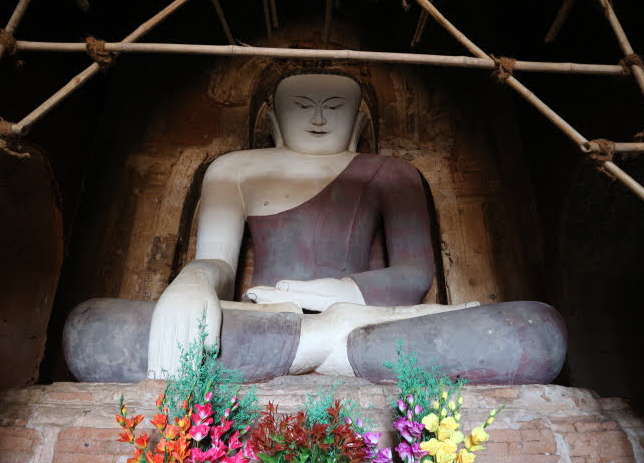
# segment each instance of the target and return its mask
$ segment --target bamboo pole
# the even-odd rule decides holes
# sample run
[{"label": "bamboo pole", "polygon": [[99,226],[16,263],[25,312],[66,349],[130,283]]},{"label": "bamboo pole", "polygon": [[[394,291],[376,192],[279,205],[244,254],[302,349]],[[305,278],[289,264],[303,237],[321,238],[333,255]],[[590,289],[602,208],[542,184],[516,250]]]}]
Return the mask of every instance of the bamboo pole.
[{"label": "bamboo pole", "polygon": [[[31,0],[20,0],[14,10],[5,28],[6,31],[13,36],[14,35],[21,20],[24,15],[29,4]],[[0,61],[6,51],[4,46],[0,44]]]},{"label": "bamboo pole", "polygon": [[[24,135],[31,125],[41,118],[73,92],[79,88],[100,70],[99,64],[95,62],[88,67],[72,79],[58,91],[19,122],[12,126],[12,132],[19,135]],[[125,38],[122,43],[133,43],[142,37],[157,25],[173,13],[190,0],[175,0],[139,27]]]},{"label": "bamboo pole", "polygon": [[[619,21],[609,0],[598,0],[603,9],[604,13],[610,24],[615,34],[621,49],[625,56],[631,55],[635,53]],[[644,69],[636,65],[631,65],[631,71],[643,94],[644,94]]]},{"label": "bamboo pole", "polygon": [[[505,82],[544,115],[556,126],[577,144],[582,151],[584,151],[588,140],[576,130],[515,78],[511,75]],[[463,45],[473,54],[480,58],[488,57],[486,53],[471,41],[445,18],[428,0],[416,0],[420,5],[427,10],[432,17],[447,30]],[[644,200],[644,188],[637,182],[629,176],[613,163],[609,161],[603,163],[603,167],[637,195]],[[598,0],[604,2],[608,0]]]},{"label": "bamboo pole", "polygon": [[428,14],[426,10],[422,9],[419,18],[416,29],[414,33],[410,46],[413,47],[420,42],[423,33],[427,22]]},{"label": "bamboo pole", "polygon": [[545,43],[548,44],[554,41],[560,30],[567,18],[572,7],[576,0],[565,0],[560,8],[554,21],[547,33],[545,37]]},{"label": "bamboo pole", "polygon": [[[121,53],[161,53],[233,56],[250,56],[284,58],[365,61],[434,65],[483,69],[494,69],[495,65],[493,59],[462,56],[430,55],[426,54],[378,52],[347,50],[299,49],[222,45],[165,44],[153,43],[117,43],[105,43],[106,51]],[[624,69],[618,65],[516,61],[515,71],[605,75],[626,75]],[[17,41],[17,47],[19,51],[86,52],[86,45],[82,43]]]},{"label": "bamboo pole", "polygon": [[[641,142],[637,143],[628,143],[614,142],[613,144],[614,152],[619,153],[640,153],[644,152],[644,143]],[[598,143],[591,140],[587,142],[582,145],[582,151],[589,153],[597,153],[601,152],[601,148]]]},{"label": "bamboo pole", "polygon": [[270,6],[272,21],[273,28],[276,29],[279,27],[278,14],[277,16],[276,0],[270,0]]},{"label": "bamboo pole", "polygon": [[325,18],[324,22],[323,31],[323,44],[324,48],[328,48],[329,39],[330,31],[330,26],[332,15],[332,0],[326,0]]},{"label": "bamboo pole", "polygon": [[269,43],[272,43],[272,27],[271,23],[269,7],[268,0],[262,0],[264,13],[265,23]]},{"label": "bamboo pole", "polygon": [[215,8],[221,25],[223,29],[229,44],[234,45],[235,42],[226,19],[222,8],[220,4],[219,0],[211,0]]}]

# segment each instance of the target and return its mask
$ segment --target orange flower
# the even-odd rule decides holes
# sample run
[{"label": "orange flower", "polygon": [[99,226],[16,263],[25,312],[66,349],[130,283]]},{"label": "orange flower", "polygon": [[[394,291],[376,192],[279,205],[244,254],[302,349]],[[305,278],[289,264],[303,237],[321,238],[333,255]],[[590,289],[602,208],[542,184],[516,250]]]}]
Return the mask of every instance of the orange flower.
[{"label": "orange flower", "polygon": [[155,419],[150,420],[151,424],[153,424],[157,429],[162,430],[166,427],[168,418],[167,415],[163,414],[158,414],[153,418]]},{"label": "orange flower", "polygon": [[180,429],[182,434],[186,433],[190,427],[191,426],[191,422],[189,416],[185,416],[182,418],[175,417],[175,421]]},{"label": "orange flower", "polygon": [[116,415],[116,419],[117,423],[123,427],[125,426],[126,422],[125,418],[121,415]]},{"label": "orange flower", "polygon": [[185,436],[181,436],[179,440],[176,443],[175,448],[172,453],[172,456],[177,459],[178,462],[183,463],[186,459],[190,457],[191,449],[189,449],[190,442],[187,440]]},{"label": "orange flower", "polygon": [[151,438],[146,434],[148,433],[144,433],[138,437],[134,440],[134,445],[139,448],[144,449],[146,449],[149,442]]},{"label": "orange flower", "polygon": [[155,452],[162,453],[168,452],[169,454],[174,448],[174,444],[172,441],[168,441],[164,438],[162,437],[158,443],[155,448]]},{"label": "orange flower", "polygon": [[180,428],[176,426],[171,424],[168,424],[165,429],[164,436],[165,434],[166,439],[168,439],[172,440],[177,438],[180,432]]},{"label": "orange flower", "polygon": [[149,450],[146,454],[146,461],[149,463],[164,463],[164,455],[160,453],[156,453],[154,454],[150,451]]},{"label": "orange flower", "polygon": [[144,418],[144,416],[142,415],[138,415],[131,419],[126,419],[126,427],[130,428],[131,429],[135,428]]},{"label": "orange flower", "polygon": [[133,457],[128,459],[126,463],[138,463],[140,462],[143,450],[139,448],[137,448],[136,447],[135,452]]},{"label": "orange flower", "polygon": [[133,443],[134,441],[134,434],[128,429],[126,429],[124,433],[119,434],[120,438],[117,440],[120,442],[124,442]]},{"label": "orange flower", "polygon": [[160,411],[165,400],[165,395],[162,393],[160,393],[156,401],[156,406]]}]

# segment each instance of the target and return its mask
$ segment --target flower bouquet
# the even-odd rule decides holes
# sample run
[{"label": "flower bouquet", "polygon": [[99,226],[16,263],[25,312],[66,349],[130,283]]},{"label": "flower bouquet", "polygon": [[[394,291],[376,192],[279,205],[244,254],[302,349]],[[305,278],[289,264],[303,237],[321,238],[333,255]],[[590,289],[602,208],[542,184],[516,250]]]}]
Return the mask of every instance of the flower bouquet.
[{"label": "flower bouquet", "polygon": [[360,419],[355,422],[345,414],[340,401],[335,401],[334,405],[328,408],[326,422],[318,421],[309,422],[306,411],[300,411],[295,415],[278,416],[276,405],[269,403],[256,427],[251,433],[250,444],[263,463],[359,463],[375,460],[380,433],[364,432]]}]

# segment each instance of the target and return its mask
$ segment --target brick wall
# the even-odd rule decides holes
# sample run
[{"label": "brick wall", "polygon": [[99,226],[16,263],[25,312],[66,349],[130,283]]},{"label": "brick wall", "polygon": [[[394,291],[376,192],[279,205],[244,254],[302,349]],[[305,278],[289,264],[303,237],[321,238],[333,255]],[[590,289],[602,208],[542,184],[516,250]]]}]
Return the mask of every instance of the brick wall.
[{"label": "brick wall", "polygon": [[[486,451],[478,453],[476,463],[634,463],[644,461],[644,421],[635,414],[622,399],[597,397],[592,391],[556,386],[529,385],[525,386],[471,386],[464,389],[463,431],[468,432],[486,418],[489,410],[508,404],[489,429],[490,439]],[[131,455],[131,445],[115,442],[120,430],[115,420],[120,394],[124,395],[130,414],[145,414],[147,419],[154,415],[154,401],[163,388],[163,382],[149,380],[136,385],[61,383],[0,392],[0,463],[124,463]],[[383,443],[388,445],[392,442],[390,398],[396,394],[396,387],[373,385],[363,380],[348,378],[338,390],[337,398],[350,398],[356,401],[363,411],[384,434]],[[270,400],[278,404],[282,412],[292,412],[306,401],[307,394],[336,383],[337,379],[316,376],[278,378],[268,383],[256,385],[258,398],[263,405]],[[146,419],[139,427],[150,431],[152,427]]]}]

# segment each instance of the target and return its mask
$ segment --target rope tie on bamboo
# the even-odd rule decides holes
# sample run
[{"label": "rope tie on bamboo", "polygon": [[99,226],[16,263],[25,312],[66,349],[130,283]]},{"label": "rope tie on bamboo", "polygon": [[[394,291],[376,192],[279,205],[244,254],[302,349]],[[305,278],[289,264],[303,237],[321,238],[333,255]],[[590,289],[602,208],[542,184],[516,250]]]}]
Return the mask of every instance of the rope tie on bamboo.
[{"label": "rope tie on bamboo", "polygon": [[644,63],[642,59],[638,54],[633,53],[628,55],[627,55],[619,61],[619,63],[627,74],[632,74],[632,66],[637,66],[644,69]]},{"label": "rope tie on bamboo", "polygon": [[88,55],[100,66],[101,70],[107,70],[114,62],[115,55],[109,52],[105,48],[105,41],[101,40],[95,38],[90,36],[86,38],[86,47]]},{"label": "rope tie on bamboo", "polygon": [[4,29],[0,29],[0,45],[4,46],[5,50],[11,55],[14,55],[17,51],[17,42],[13,35]]},{"label": "rope tie on bamboo", "polygon": [[492,74],[495,78],[496,77],[499,83],[505,83],[506,80],[513,75],[513,71],[516,63],[516,59],[501,56],[497,58],[495,55],[491,54],[490,57],[495,63],[495,68]]},{"label": "rope tie on bamboo", "polygon": [[595,139],[588,142],[589,145],[595,144],[598,148],[598,150],[594,151],[589,154],[589,158],[597,164],[601,168],[605,162],[612,162],[614,159],[616,150],[615,149],[615,143],[609,140],[605,139]]},{"label": "rope tie on bamboo", "polygon": [[644,142],[644,131],[643,131],[636,133],[633,137],[634,142],[639,143],[640,143]]},{"label": "rope tie on bamboo", "polygon": [[12,128],[13,124],[11,122],[7,121],[0,117],[0,137],[6,137],[15,136],[15,135],[12,130]]}]

